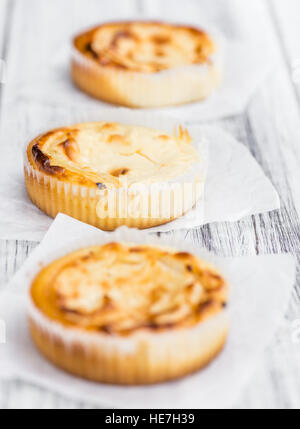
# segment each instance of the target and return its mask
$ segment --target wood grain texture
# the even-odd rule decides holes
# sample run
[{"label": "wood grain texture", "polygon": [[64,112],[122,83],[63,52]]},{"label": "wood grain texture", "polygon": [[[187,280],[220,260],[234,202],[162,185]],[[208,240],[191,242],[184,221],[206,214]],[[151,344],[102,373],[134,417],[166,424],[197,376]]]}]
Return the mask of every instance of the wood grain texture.
[{"label": "wood grain texture", "polygon": [[[299,247],[300,231],[300,168],[300,108],[298,87],[293,83],[291,61],[300,54],[297,44],[300,37],[299,18],[299,1],[259,0],[261,9],[258,19],[268,36],[269,49],[273,49],[276,54],[277,63],[273,73],[260,89],[249,105],[246,112],[237,117],[227,118],[217,123],[232,133],[249,149],[279,192],[282,203],[282,210],[249,218],[236,223],[213,224],[188,232],[176,231],[176,236],[182,239],[189,238],[199,245],[224,256],[290,252],[298,258],[297,281],[286,317],[272,342],[266,351],[242,396],[237,401],[236,408],[300,408],[300,386],[298,382],[300,375],[300,346],[292,343],[292,322],[300,317],[300,251]],[[56,51],[61,39],[69,37],[72,31],[83,26],[82,5],[81,0],[55,0],[51,2],[44,0],[11,0],[9,10],[6,3],[0,0],[0,21],[4,3],[6,20],[10,22],[0,39],[5,41],[5,54],[9,62],[9,71],[12,82],[25,82],[32,78],[32,69],[43,64],[46,46],[49,51]],[[174,0],[110,0],[110,6],[103,9],[98,0],[91,0],[86,3],[85,19],[88,26],[100,19],[111,19],[116,16],[138,15],[144,17],[157,15],[171,18],[198,17],[205,21],[206,17],[200,16],[198,0],[187,0],[174,4]],[[75,402],[22,382],[0,383],[0,408],[89,408],[88,404]],[[0,241],[0,286],[4,285],[26,258],[36,243]],[[208,19],[212,17],[222,30],[224,20],[224,0],[200,0],[206,4]],[[54,22],[67,12],[72,25],[54,34],[42,31],[47,21]],[[246,31],[247,20],[245,16],[237,29],[233,24],[231,32]],[[4,94],[7,99],[14,99],[13,86]],[[231,3],[243,10],[240,0],[226,0]],[[36,34],[42,34],[42,40],[36,46]],[[19,44],[20,34],[25,34],[23,44]],[[20,61],[23,65],[21,77],[19,73]],[[32,56],[33,43],[37,54]],[[27,58],[32,58],[33,64],[28,64]],[[40,73],[35,78],[41,79]],[[226,19],[231,19],[228,13]]]},{"label": "wood grain texture", "polygon": [[284,7],[285,3],[279,0],[269,0],[270,8],[280,39],[281,46],[284,58],[285,58],[287,67],[291,75],[299,105],[300,105],[300,59],[299,36],[299,27],[300,5],[299,1],[295,0],[289,0],[288,7]]},{"label": "wood grain texture", "polygon": [[6,26],[6,22],[8,9],[8,0],[1,0],[0,3],[0,54],[0,58],[3,58],[4,54],[3,53],[3,49],[5,45]]},{"label": "wood grain texture", "polygon": [[4,73],[4,66],[6,68],[7,52],[7,48],[9,33],[8,23],[10,19],[11,13],[11,6],[7,0],[0,0],[0,62],[1,60],[0,67],[0,97],[1,97],[3,90],[4,85],[3,81]]}]

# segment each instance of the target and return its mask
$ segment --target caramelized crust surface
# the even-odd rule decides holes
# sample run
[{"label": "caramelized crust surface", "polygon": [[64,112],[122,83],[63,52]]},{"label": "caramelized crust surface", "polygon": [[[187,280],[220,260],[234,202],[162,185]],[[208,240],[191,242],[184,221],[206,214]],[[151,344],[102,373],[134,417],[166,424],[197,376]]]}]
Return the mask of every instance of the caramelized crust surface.
[{"label": "caramelized crust surface", "polygon": [[210,62],[210,58],[215,52],[216,48],[211,38],[204,31],[195,28],[156,22],[123,22],[105,24],[78,36],[74,42],[76,48],[82,53],[104,67],[112,67],[135,72],[154,73],[178,67],[195,64],[202,64]]},{"label": "caramelized crust surface", "polygon": [[121,187],[125,176],[127,184],[140,183],[148,184],[162,182],[174,179],[186,173],[195,163],[199,162],[199,157],[197,151],[191,143],[191,139],[187,131],[180,129],[179,134],[169,135],[161,131],[140,127],[123,125],[116,123],[99,122],[80,124],[67,128],[61,128],[40,136],[29,145],[27,152],[28,159],[31,165],[46,174],[56,176],[62,180],[89,186],[109,187]]},{"label": "caramelized crust surface", "polygon": [[211,317],[222,311],[227,301],[227,284],[216,270],[201,260],[188,253],[178,253],[174,250],[160,247],[130,245],[118,243],[111,243],[106,245],[84,249],[73,253],[55,262],[40,272],[32,286],[31,293],[34,304],[47,317],[64,325],[81,329],[119,335],[128,335],[139,330],[161,331],[183,327],[190,327]]}]

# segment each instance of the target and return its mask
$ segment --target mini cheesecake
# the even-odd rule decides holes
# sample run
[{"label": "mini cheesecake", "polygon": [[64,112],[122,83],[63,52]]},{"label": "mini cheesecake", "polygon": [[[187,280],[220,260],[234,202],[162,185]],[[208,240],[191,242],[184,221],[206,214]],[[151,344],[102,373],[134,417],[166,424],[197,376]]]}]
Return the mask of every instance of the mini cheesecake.
[{"label": "mini cheesecake", "polygon": [[28,146],[25,158],[25,178],[29,195],[34,204],[53,218],[60,212],[104,230],[113,230],[122,225],[142,229],[164,224],[181,216],[192,208],[203,193],[204,177],[200,177],[201,161],[197,152],[187,131],[180,129],[172,135],[161,131],[143,127],[104,122],[78,124],[71,127],[53,130],[36,138]]},{"label": "mini cheesecake", "polygon": [[229,325],[227,304],[228,296],[228,287],[222,275],[213,267],[192,254],[179,252],[174,249],[157,246],[109,243],[104,245],[87,248],[74,252],[54,262],[42,270],[33,281],[29,294],[29,320],[32,337],[38,349],[52,363],[70,373],[91,380],[104,383],[132,385],[156,383],[179,378],[202,368],[212,361],[221,351],[226,341]]},{"label": "mini cheesecake", "polygon": [[71,69],[73,80],[80,89],[97,98],[115,104],[139,108],[169,106],[206,99],[221,83],[222,69],[219,50],[215,41],[209,34],[198,28],[155,22],[117,22],[104,24],[100,26],[75,37],[73,44],[73,53]]}]

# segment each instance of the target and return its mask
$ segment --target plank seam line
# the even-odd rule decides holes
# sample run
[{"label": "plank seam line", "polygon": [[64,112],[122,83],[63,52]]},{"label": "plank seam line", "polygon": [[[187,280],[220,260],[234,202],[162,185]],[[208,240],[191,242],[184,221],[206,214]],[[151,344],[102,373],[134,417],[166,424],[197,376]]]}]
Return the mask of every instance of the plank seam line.
[{"label": "plank seam line", "polygon": [[290,83],[292,86],[293,92],[297,101],[298,109],[300,115],[300,96],[296,89],[296,88],[293,82],[292,83],[291,72],[292,72],[289,57],[283,40],[283,36],[274,5],[270,0],[267,0],[267,6],[270,12],[270,14],[273,26],[275,30],[276,36],[278,40],[278,44],[279,44],[287,71],[288,71]]},{"label": "plank seam line", "polygon": [[[6,18],[4,26],[3,41],[3,45],[1,51],[1,58],[5,61],[7,60],[9,44],[10,37],[11,33],[11,29],[13,20],[13,13],[15,8],[16,2],[16,0],[8,0],[7,2],[6,13]],[[3,87],[0,83],[0,124],[1,122],[1,114],[3,98]]]}]

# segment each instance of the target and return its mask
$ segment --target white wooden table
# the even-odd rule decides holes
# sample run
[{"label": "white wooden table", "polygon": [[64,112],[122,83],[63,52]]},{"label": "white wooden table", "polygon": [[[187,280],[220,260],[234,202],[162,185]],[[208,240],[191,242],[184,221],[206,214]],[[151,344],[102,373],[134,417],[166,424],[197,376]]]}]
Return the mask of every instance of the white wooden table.
[{"label": "white wooden table", "polygon": [[[206,226],[187,235],[198,243],[220,254],[231,255],[289,252],[295,254],[300,262],[300,250],[299,246],[300,232],[299,216],[300,212],[300,28],[300,0],[260,0],[266,3],[265,24],[266,30],[270,35],[270,42],[280,55],[281,63],[256,94],[245,112],[237,117],[230,117],[218,122],[244,143],[255,157],[280,194],[282,210],[249,218],[235,224],[220,224]],[[300,317],[300,277],[299,264],[297,280],[285,321],[265,353],[251,380],[236,404],[238,408],[300,408],[300,346],[292,342],[292,323]],[[43,28],[43,19],[53,19],[53,2],[48,0],[0,0],[0,58],[10,62],[16,77],[21,69],[25,73],[33,67],[38,67],[39,57],[28,57],[29,53],[40,55],[52,36],[43,34],[43,46],[38,44],[39,33]],[[90,405],[75,402],[22,382],[0,383],[0,408],[84,408]],[[145,17],[154,8],[157,13],[164,7],[166,19],[168,7],[181,8],[183,18],[186,3],[199,0],[98,0],[106,19],[125,13]],[[37,243],[13,241],[0,241],[0,286],[4,285],[17,270]],[[69,19],[65,0],[61,0],[62,22],[53,22],[53,32],[57,25],[63,25],[63,19]],[[294,65],[298,68],[298,84],[293,82],[292,75],[297,75]],[[81,0],[81,8],[89,4],[89,0]],[[36,24],[36,28],[24,25],[30,21]],[[74,7],[80,7],[80,0],[74,0]],[[3,96],[5,85],[0,86],[0,95]],[[1,105],[0,120],[5,107]],[[184,238],[186,234],[176,233]]]}]

